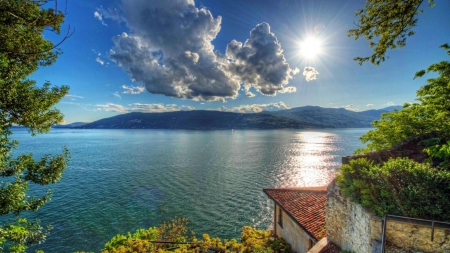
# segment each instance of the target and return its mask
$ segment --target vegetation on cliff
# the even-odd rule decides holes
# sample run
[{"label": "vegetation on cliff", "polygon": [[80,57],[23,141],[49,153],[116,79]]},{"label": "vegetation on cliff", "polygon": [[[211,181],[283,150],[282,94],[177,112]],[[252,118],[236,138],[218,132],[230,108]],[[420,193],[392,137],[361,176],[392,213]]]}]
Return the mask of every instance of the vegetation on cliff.
[{"label": "vegetation on cliff", "polygon": [[346,196],[350,197],[353,201],[369,208],[380,216],[387,214],[434,220],[446,221],[450,221],[450,180],[450,171],[443,170],[433,167],[428,163],[419,163],[406,158],[402,158],[392,159],[382,165],[376,164],[363,158],[351,160],[349,164],[343,165],[337,178],[337,182]]},{"label": "vegetation on cliff", "polygon": [[[450,139],[450,104],[447,102],[450,101],[450,61],[443,61],[431,65],[425,70],[417,71],[415,78],[420,77],[429,72],[435,72],[439,77],[427,79],[427,84],[421,87],[417,92],[417,103],[405,104],[401,110],[395,110],[392,112],[383,114],[381,119],[373,122],[375,129],[370,131],[361,137],[361,141],[367,144],[366,148],[357,150],[356,153],[365,153],[390,148],[409,138],[420,135],[431,134],[436,137],[423,141],[426,147],[425,151],[432,157],[438,158],[443,160],[442,165],[447,167],[450,160],[450,149],[448,148]],[[450,56],[450,47],[447,43],[441,46]]]},{"label": "vegetation on cliff", "polygon": [[[383,114],[380,120],[373,122],[375,129],[370,131],[361,137],[362,142],[367,144],[366,148],[357,150],[356,153],[367,153],[391,148],[400,143],[415,136],[427,137],[420,143],[430,158],[423,164],[406,158],[392,159],[382,165],[374,164],[363,158],[350,161],[350,164],[343,165],[341,173],[337,178],[337,182],[342,188],[343,193],[348,196],[354,201],[372,209],[378,215],[390,214],[445,221],[450,221],[450,167],[450,104],[450,62],[442,61],[416,73],[415,78],[420,77],[429,72],[435,72],[439,76],[427,80],[427,84],[421,87],[417,92],[417,103],[405,104],[402,109]],[[450,47],[447,43],[441,46],[450,56]],[[440,161],[438,165],[433,167],[432,162]]]}]

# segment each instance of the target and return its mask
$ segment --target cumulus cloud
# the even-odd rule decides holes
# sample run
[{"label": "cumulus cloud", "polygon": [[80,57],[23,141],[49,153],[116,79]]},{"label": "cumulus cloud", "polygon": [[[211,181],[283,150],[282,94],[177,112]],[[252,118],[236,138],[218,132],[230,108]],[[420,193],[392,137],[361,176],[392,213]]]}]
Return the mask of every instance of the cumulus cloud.
[{"label": "cumulus cloud", "polygon": [[101,111],[105,111],[122,113],[139,112],[156,113],[165,112],[182,111],[195,110],[195,107],[189,106],[178,106],[175,104],[166,104],[168,105],[160,104],[147,104],[135,103],[129,104],[126,106],[110,103],[106,104],[100,104],[96,105],[96,108]]},{"label": "cumulus cloud", "polygon": [[305,67],[303,73],[303,77],[304,75],[307,82],[308,80],[308,82],[312,80],[315,80],[317,76],[320,73],[314,69],[316,68],[310,67]]},{"label": "cumulus cloud", "polygon": [[143,92],[144,92],[145,88],[144,86],[135,86],[131,85],[131,86],[122,85],[122,88],[125,90],[121,93],[126,94],[139,94]]},{"label": "cumulus cloud", "polygon": [[396,104],[393,102],[388,102],[387,105],[390,106],[394,106]]},{"label": "cumulus cloud", "polygon": [[226,55],[231,61],[228,68],[234,76],[238,76],[241,82],[244,82],[244,88],[248,91],[252,87],[264,95],[275,95],[279,91],[284,91],[289,81],[298,71],[297,69],[291,69],[286,61],[282,52],[281,45],[274,34],[270,30],[269,24],[265,23],[260,23],[250,33],[250,38],[243,44],[235,40],[227,45]]},{"label": "cumulus cloud", "polygon": [[94,12],[94,17],[98,19],[102,24],[102,25],[107,26],[107,25],[104,21],[101,13],[97,11]]},{"label": "cumulus cloud", "polygon": [[286,109],[290,109],[291,107],[287,105],[283,102],[277,102],[279,103],[259,104],[242,105],[235,107],[228,108],[224,106],[223,106],[217,109],[219,111],[233,112],[246,113],[258,113],[264,111],[270,111]]},{"label": "cumulus cloud", "polygon": [[214,17],[207,8],[197,8],[193,0],[181,0],[167,1],[163,0],[143,1],[122,0],[123,19],[113,18],[117,20],[123,20],[131,30],[130,34],[124,33],[113,38],[114,45],[110,52],[110,59],[125,70],[135,82],[142,84],[151,93],[186,99],[213,101],[223,101],[236,98],[242,84],[248,97],[253,95],[249,91],[251,87],[262,94],[274,96],[279,92],[295,92],[295,87],[286,87],[292,76],[298,73],[297,69],[291,69],[286,61],[280,44],[267,23],[258,24],[250,33],[250,38],[243,43],[234,40],[228,44],[225,55],[215,50],[211,42],[215,39],[221,28],[221,16]]},{"label": "cumulus cloud", "polygon": [[353,106],[353,104],[350,104],[343,107],[347,108],[352,108]]},{"label": "cumulus cloud", "polygon": [[373,104],[367,104],[367,107],[371,107],[375,105]]}]

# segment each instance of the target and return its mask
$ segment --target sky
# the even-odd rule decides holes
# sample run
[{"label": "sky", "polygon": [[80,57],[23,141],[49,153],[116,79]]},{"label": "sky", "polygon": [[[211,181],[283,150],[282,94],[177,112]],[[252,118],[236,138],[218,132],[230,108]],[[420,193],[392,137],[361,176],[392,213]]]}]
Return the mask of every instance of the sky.
[{"label": "sky", "polygon": [[67,30],[76,32],[59,46],[64,52],[52,66],[41,68],[30,77],[41,84],[48,80],[54,85],[70,85],[70,92],[56,106],[65,116],[65,123],[88,122],[129,112],[164,112],[186,110],[217,110],[243,113],[294,108],[308,105],[361,111],[414,102],[416,92],[433,74],[413,80],[416,71],[427,68],[430,64],[449,59],[440,45],[450,42],[450,0],[436,0],[436,7],[429,9],[424,2],[414,36],[408,38],[405,47],[387,52],[388,58],[378,66],[366,62],[361,66],[352,58],[372,55],[367,40],[347,37],[347,31],[356,27],[355,11],[364,7],[364,0],[245,0],[111,0],[67,0],[58,2],[58,7],[67,13],[61,36],[45,32],[44,37],[58,43]]}]

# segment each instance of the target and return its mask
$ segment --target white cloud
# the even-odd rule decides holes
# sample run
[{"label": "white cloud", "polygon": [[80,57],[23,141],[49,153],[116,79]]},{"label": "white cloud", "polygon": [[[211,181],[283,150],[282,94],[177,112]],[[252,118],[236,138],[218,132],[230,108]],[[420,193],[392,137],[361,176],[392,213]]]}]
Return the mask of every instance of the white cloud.
[{"label": "white cloud", "polygon": [[98,57],[97,56],[95,60],[97,60],[95,61],[102,65],[104,65],[104,61],[102,60]]},{"label": "white cloud", "polygon": [[247,97],[252,98],[250,97],[254,97],[257,96],[253,93],[249,91],[248,90],[245,94]]},{"label": "white cloud", "polygon": [[102,104],[96,105],[96,106],[98,110],[111,112],[115,112],[124,113],[128,112],[126,108],[124,106],[116,104],[110,103],[106,103],[108,104],[100,105]]},{"label": "white cloud", "polygon": [[[361,110],[359,108],[354,106],[353,104],[349,104],[349,105],[342,106],[341,108],[345,108],[345,109],[350,111],[354,111],[356,112]],[[332,107],[335,108],[340,108],[338,107]]]},{"label": "white cloud", "polygon": [[140,93],[144,92],[145,88],[144,86],[137,86],[129,85],[131,86],[122,85],[122,88],[125,90],[121,93],[126,94],[140,94]]},{"label": "white cloud", "polygon": [[101,9],[104,18],[108,17],[125,23],[132,32],[130,34],[124,33],[113,38],[114,45],[110,52],[110,59],[127,72],[133,80],[143,85],[151,93],[192,100],[223,101],[237,98],[239,89],[243,85],[247,94],[253,96],[249,92],[251,87],[262,94],[273,96],[280,92],[295,92],[295,87],[286,87],[290,79],[297,73],[299,69],[291,69],[284,56],[280,44],[267,23],[258,24],[250,33],[250,38],[243,43],[234,40],[228,44],[225,55],[215,50],[212,43],[221,29],[221,16],[214,17],[208,8],[196,8],[193,0],[182,0],[170,1],[162,0],[142,1],[122,0],[122,15]]},{"label": "white cloud", "polygon": [[308,80],[308,82],[312,80],[315,80],[317,76],[320,73],[314,69],[316,68],[310,67],[305,67],[303,73],[303,77],[304,75],[307,82]]},{"label": "white cloud", "polygon": [[375,105],[373,104],[367,104],[367,107],[371,107]]},{"label": "white cloud", "polygon": [[222,111],[230,112],[249,113],[258,113],[264,111],[269,111],[286,109],[290,109],[291,107],[287,105],[283,102],[277,102],[279,103],[259,104],[242,105],[235,107],[228,108],[224,106],[223,106],[215,110]]},{"label": "white cloud", "polygon": [[107,26],[107,25],[104,21],[102,15],[102,14],[97,11],[94,12],[94,17],[98,19],[102,24],[102,25]]},{"label": "white cloud", "polygon": [[65,97],[73,99],[82,99],[85,97],[81,96],[68,94],[63,97]]},{"label": "white cloud", "polygon": [[114,96],[120,99],[121,99],[121,97],[119,93],[120,92],[117,92],[113,93]]},{"label": "white cloud", "polygon": [[133,103],[126,106],[110,103],[105,104],[100,104],[96,105],[97,110],[105,111],[123,113],[137,112],[156,113],[166,112],[181,111],[195,110],[195,107],[182,105],[178,107],[176,104],[166,104],[168,105],[160,104],[149,104]]},{"label": "white cloud", "polygon": [[393,102],[388,102],[387,105],[390,106],[394,106],[396,104]]}]

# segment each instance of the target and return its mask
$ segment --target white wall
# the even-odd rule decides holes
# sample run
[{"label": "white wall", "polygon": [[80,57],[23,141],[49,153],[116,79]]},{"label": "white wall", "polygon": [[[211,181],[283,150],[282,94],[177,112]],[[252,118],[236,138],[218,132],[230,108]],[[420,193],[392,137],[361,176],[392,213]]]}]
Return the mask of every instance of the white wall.
[{"label": "white wall", "polygon": [[[281,210],[278,205],[275,205],[275,221],[274,227],[276,231],[276,235],[283,238],[290,244],[293,251],[299,253],[308,253],[308,242],[310,238],[302,228],[283,211]],[[278,223],[278,216],[280,209],[282,213],[283,224],[282,228]]]}]

